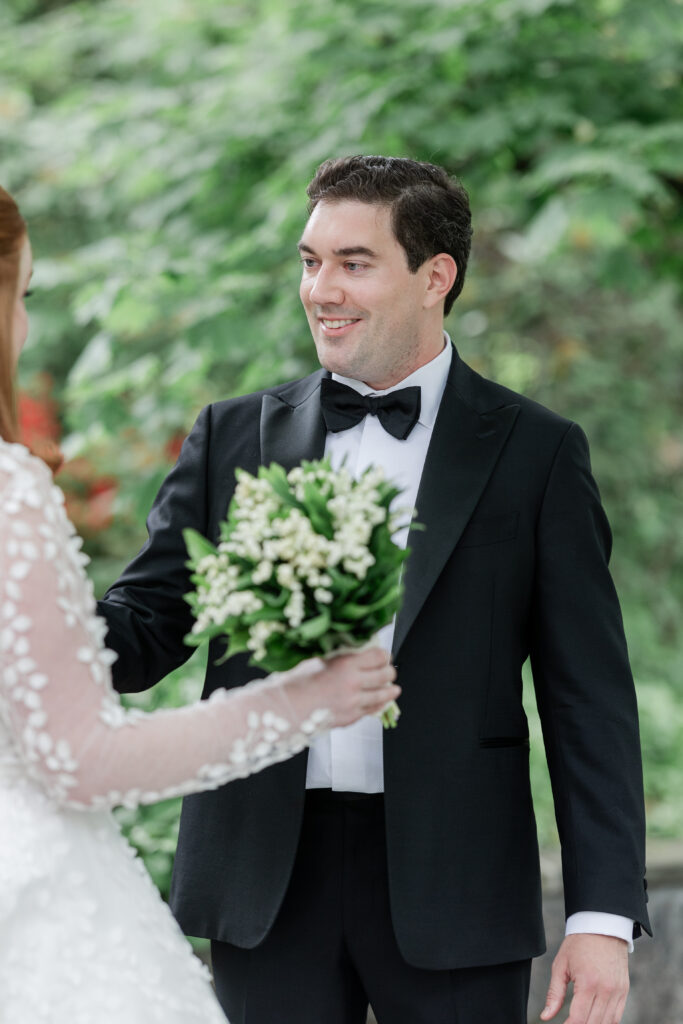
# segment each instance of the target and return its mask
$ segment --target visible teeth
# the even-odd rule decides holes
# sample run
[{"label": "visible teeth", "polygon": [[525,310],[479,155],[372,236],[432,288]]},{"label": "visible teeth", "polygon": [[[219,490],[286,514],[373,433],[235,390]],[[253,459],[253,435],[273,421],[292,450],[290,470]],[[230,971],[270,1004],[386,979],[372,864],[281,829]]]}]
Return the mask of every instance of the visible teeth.
[{"label": "visible teeth", "polygon": [[355,319],[339,320],[331,320],[323,319],[322,322],[326,327],[331,329],[336,328],[342,327],[356,322]]}]

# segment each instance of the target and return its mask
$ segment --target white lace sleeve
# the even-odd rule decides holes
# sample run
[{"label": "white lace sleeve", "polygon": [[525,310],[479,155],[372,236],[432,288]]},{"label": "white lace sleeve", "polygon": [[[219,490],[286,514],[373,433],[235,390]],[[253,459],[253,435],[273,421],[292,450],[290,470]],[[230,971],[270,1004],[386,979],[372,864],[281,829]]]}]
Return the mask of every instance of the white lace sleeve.
[{"label": "white lace sleeve", "polygon": [[304,687],[298,688],[296,708],[277,676],[231,691],[217,691],[210,700],[185,707],[148,713],[124,710],[110,684],[110,665],[115,656],[103,647],[104,623],[95,616],[92,587],[82,568],[87,561],[63,508],[63,493],[53,485],[47,468],[20,446],[0,443],[0,722],[8,729],[27,771],[61,804],[81,808],[139,804],[220,786],[231,779],[248,775],[303,749],[324,726],[329,714],[323,709],[314,709]]}]

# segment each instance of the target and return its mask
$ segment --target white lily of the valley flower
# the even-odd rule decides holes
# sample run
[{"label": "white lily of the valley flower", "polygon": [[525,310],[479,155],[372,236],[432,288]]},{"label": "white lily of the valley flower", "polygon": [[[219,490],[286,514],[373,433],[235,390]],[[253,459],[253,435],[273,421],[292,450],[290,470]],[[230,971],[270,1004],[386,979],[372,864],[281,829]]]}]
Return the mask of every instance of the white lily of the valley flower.
[{"label": "white lily of the valley flower", "polygon": [[[388,577],[376,564],[373,537],[377,528],[386,531],[387,539],[407,522],[404,509],[388,508],[389,493],[382,469],[370,468],[356,481],[345,467],[333,472],[327,460],[296,467],[286,475],[290,498],[284,493],[285,473],[275,466],[256,477],[239,470],[234,497],[216,549],[208,554],[206,542],[196,543],[193,566],[196,591],[191,595],[195,621],[192,631],[198,642],[206,637],[238,634],[235,649],[251,651],[252,659],[268,668],[268,658],[277,667],[289,658],[338,650],[341,643],[356,646],[373,630],[381,628],[383,614],[388,622],[398,607],[400,561],[387,561]],[[374,588],[394,603],[374,603]],[[371,609],[367,625],[362,618],[363,606]],[[397,715],[393,710],[384,723],[395,724]],[[383,585],[393,580],[393,592]],[[319,635],[328,622],[328,634]],[[300,629],[310,622],[311,629]]]}]

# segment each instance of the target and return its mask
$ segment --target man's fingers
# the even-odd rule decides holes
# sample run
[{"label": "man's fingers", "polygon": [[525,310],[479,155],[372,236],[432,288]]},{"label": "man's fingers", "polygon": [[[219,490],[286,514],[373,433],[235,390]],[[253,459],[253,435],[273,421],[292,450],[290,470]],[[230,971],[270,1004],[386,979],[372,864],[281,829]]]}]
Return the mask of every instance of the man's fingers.
[{"label": "man's fingers", "polygon": [[619,1024],[624,1011],[627,995],[620,988],[612,988],[608,985],[603,985],[576,992],[576,986],[566,1024]]},{"label": "man's fingers", "polygon": [[570,1013],[568,1018],[566,1024],[603,1024],[603,1016],[605,1008],[605,1002],[597,998],[593,992],[581,992],[577,993],[576,989],[570,1005]]},{"label": "man's fingers", "polygon": [[559,966],[556,962],[553,966],[551,979],[546,999],[546,1004],[544,1009],[541,1014],[541,1019],[545,1021],[553,1018],[557,1013],[561,1007],[564,1001],[567,989],[568,981],[564,966]]},{"label": "man's fingers", "polygon": [[628,991],[618,999],[613,1019],[615,1024],[620,1024],[624,1011],[628,995]]},{"label": "man's fingers", "polygon": [[570,1015],[567,1020],[567,1024],[620,1024],[626,1001],[626,995],[604,989],[592,995],[592,1006],[590,993],[585,993],[585,999],[581,1002],[576,994],[570,1007]]},{"label": "man's fingers", "polygon": [[546,1005],[540,1016],[543,1021],[551,1020],[557,1013],[563,1004],[567,987],[565,983],[562,989],[549,989],[546,1001]]},{"label": "man's fingers", "polygon": [[561,1004],[557,999],[559,983],[564,998],[568,982],[573,980],[574,990],[567,1024],[619,1024],[628,992],[628,974],[627,943],[621,938],[587,933],[566,936],[554,963],[547,1007],[541,1016],[543,1020],[549,1020],[555,1015]]}]

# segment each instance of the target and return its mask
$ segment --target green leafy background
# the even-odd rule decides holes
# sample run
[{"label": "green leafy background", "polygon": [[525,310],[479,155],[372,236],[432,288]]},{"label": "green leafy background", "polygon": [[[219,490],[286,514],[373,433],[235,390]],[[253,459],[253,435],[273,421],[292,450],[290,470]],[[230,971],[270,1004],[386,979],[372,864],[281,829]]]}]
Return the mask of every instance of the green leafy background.
[{"label": "green leafy background", "polygon": [[[22,360],[21,385],[29,394],[49,372],[62,418],[66,453],[86,458],[93,472],[118,479],[114,523],[86,536],[98,590],[113,579],[144,538],[144,516],[170,463],[170,453],[204,403],[308,373],[317,363],[297,294],[296,241],[305,218],[305,186],[320,159],[357,152],[403,155],[439,162],[461,177],[471,195],[476,233],[467,284],[446,324],[464,357],[478,369],[581,422],[591,440],[594,466],[615,534],[613,569],[621,597],[640,700],[650,833],[679,836],[683,830],[683,426],[683,333],[681,327],[683,148],[683,3],[679,0],[331,0],[249,0],[101,0],[94,2],[3,0],[0,10],[0,182],[17,195],[30,224],[36,260],[31,339]],[[168,803],[121,816],[163,891],[167,889],[178,804]],[[138,702],[148,707],[194,698],[201,688],[201,662],[195,659]],[[556,841],[537,721],[529,693],[535,744],[533,772],[542,841]]]}]

